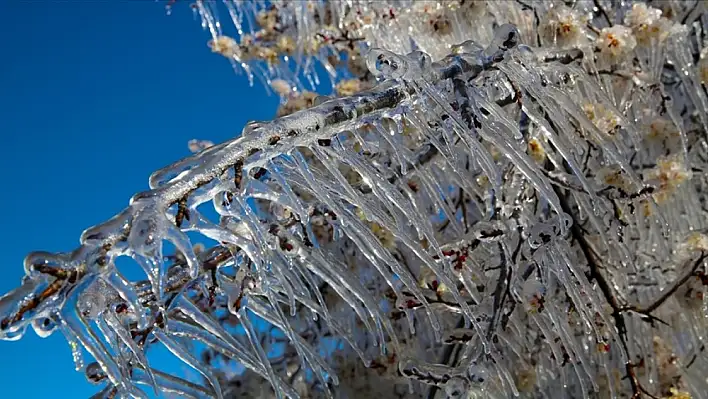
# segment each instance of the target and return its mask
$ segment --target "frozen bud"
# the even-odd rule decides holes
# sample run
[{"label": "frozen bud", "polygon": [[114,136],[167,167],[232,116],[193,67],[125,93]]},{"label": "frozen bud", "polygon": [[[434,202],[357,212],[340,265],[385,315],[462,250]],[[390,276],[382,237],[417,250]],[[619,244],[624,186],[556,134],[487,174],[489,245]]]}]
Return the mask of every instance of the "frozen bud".
[{"label": "frozen bud", "polygon": [[297,93],[293,93],[288,99],[286,103],[281,105],[277,112],[278,117],[286,116],[295,112],[310,108],[315,104],[315,100],[318,96],[317,93],[308,91]]},{"label": "frozen bud", "polygon": [[358,47],[352,50],[348,50],[348,59],[346,65],[349,70],[353,76],[363,76],[368,72],[368,68],[366,62],[366,57],[362,56]]},{"label": "frozen bud", "polygon": [[480,241],[485,242],[495,242],[499,241],[505,237],[506,232],[506,227],[501,222],[495,221],[485,222],[487,221],[479,221],[473,228],[473,233],[475,238]]},{"label": "frozen bud", "polygon": [[448,398],[462,398],[466,397],[470,389],[469,384],[464,378],[457,377],[453,377],[448,381],[444,384],[444,391]]},{"label": "frozen bud", "polygon": [[417,50],[408,54],[407,57],[410,61],[411,65],[418,68],[423,71],[429,69],[432,64],[432,60],[429,54],[419,50]]},{"label": "frozen bud", "polygon": [[496,62],[501,60],[504,56],[505,52],[517,46],[520,41],[520,34],[518,30],[514,25],[509,24],[505,24],[498,27],[495,31],[494,36],[490,44],[484,51],[484,56]]},{"label": "frozen bud", "polygon": [[662,139],[670,137],[678,137],[680,134],[679,130],[676,127],[673,122],[668,119],[664,118],[658,117],[648,124],[646,133],[649,139]]},{"label": "frozen bud", "polygon": [[205,251],[205,245],[201,243],[196,243],[193,247],[193,252],[197,255]]},{"label": "frozen bud", "polygon": [[545,162],[546,156],[546,152],[543,144],[540,138],[535,137],[528,140],[527,152],[537,163],[542,164]]},{"label": "frozen bud", "polygon": [[201,140],[193,139],[188,142],[188,146],[189,150],[193,153],[197,153],[202,151],[214,145],[214,143],[208,140]]},{"label": "frozen bud", "polygon": [[536,276],[532,275],[528,279],[524,281],[522,288],[522,296],[526,299],[530,299],[536,296],[541,296],[545,295],[546,290],[542,282]]},{"label": "frozen bud", "polygon": [[439,14],[430,18],[428,21],[430,28],[434,34],[445,35],[452,33],[453,27],[452,22],[448,16],[443,14]]},{"label": "frozen bud", "polygon": [[[672,347],[670,342],[657,335],[653,337],[653,347],[656,358],[656,363],[658,367],[658,381],[663,390],[666,390],[674,384],[681,372],[679,364],[676,360],[677,356]],[[681,398],[681,396],[671,396],[671,398]]]},{"label": "frozen bud", "polygon": [[670,396],[669,396],[665,398],[672,399],[692,399],[692,397],[690,393],[685,391],[682,391],[674,387],[670,387],[669,390]]},{"label": "frozen bud", "polygon": [[274,219],[280,222],[290,221],[294,216],[290,208],[276,202],[271,202],[270,207],[270,213],[276,218]]},{"label": "frozen bud", "polygon": [[426,267],[421,270],[418,282],[420,287],[432,290],[438,293],[438,294],[449,291],[448,287],[441,283],[439,281],[438,277],[432,269]]},{"label": "frozen bud", "polygon": [[515,47],[519,44],[520,40],[520,33],[517,27],[511,24],[505,24],[498,27],[495,32],[493,37],[492,42],[489,47],[496,47],[504,51],[511,49]]},{"label": "frozen bud", "polygon": [[208,45],[212,51],[228,58],[237,58],[240,53],[239,43],[234,39],[228,36],[218,36],[217,38],[208,42]]},{"label": "frozen bud", "polygon": [[287,97],[291,95],[292,91],[292,87],[290,83],[285,80],[281,79],[276,79],[270,82],[271,87],[276,93],[282,97]]},{"label": "frozen bud", "polygon": [[254,45],[250,48],[249,54],[255,58],[262,60],[266,62],[271,65],[275,65],[279,63],[279,56],[275,49],[270,47]]},{"label": "frozen bud", "polygon": [[395,248],[396,244],[395,242],[395,238],[391,232],[386,228],[375,222],[370,223],[371,230],[385,248],[391,249]]},{"label": "frozen bud", "polygon": [[473,383],[479,384],[483,384],[487,382],[491,374],[487,368],[474,362],[469,366],[468,371],[468,379]]}]

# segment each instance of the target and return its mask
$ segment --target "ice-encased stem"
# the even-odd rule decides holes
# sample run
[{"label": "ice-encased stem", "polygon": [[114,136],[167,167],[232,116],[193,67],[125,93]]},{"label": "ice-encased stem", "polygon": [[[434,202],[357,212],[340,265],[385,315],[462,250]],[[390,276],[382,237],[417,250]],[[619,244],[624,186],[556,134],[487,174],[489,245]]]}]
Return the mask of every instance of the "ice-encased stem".
[{"label": "ice-encased stem", "polygon": [[[80,247],[71,253],[70,266],[76,266],[79,272],[78,280],[103,269],[101,254],[108,253],[113,247],[127,239],[138,216],[147,208],[156,209],[158,213],[150,213],[155,217],[167,219],[166,210],[199,188],[218,178],[228,169],[240,162],[246,168],[265,165],[268,159],[278,155],[294,147],[309,144],[321,138],[326,138],[354,123],[358,118],[394,107],[415,93],[415,89],[399,80],[388,80],[373,88],[350,97],[334,99],[309,109],[292,114],[264,124],[249,124],[239,137],[177,162],[154,173],[150,180],[156,187],[133,196],[128,207],[105,223],[89,228],[82,233]],[[462,74],[471,74],[470,79],[503,58],[497,56],[486,58],[481,70],[478,65],[467,64],[462,57],[448,57],[432,65],[426,72],[426,80],[433,81],[452,78]],[[0,326],[0,339],[10,339],[6,332],[13,328],[8,315],[3,315],[6,322]],[[75,282],[64,284],[60,291],[64,292],[74,286]],[[245,160],[256,153],[260,155],[252,162],[245,164]],[[159,223],[174,223],[170,220],[160,220]],[[25,280],[24,284],[33,284],[32,280]],[[553,53],[552,60],[560,57]],[[165,176],[177,176],[170,179]]]}]

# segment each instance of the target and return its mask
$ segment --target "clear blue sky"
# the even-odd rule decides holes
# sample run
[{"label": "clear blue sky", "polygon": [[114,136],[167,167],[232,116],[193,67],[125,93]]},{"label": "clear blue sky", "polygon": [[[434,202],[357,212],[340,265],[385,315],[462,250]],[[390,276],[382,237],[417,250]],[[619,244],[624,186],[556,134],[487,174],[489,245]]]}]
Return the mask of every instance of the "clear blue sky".
[{"label": "clear blue sky", "polygon": [[[178,4],[170,17],[166,15],[163,4],[148,0],[34,1],[0,0],[0,135],[3,155],[0,159],[2,226],[0,232],[0,294],[16,286],[22,275],[22,259],[31,250],[67,251],[75,248],[82,230],[107,219],[125,207],[133,193],[147,188],[147,178],[152,171],[188,154],[186,142],[193,137],[220,142],[238,134],[248,120],[268,120],[273,116],[278,99],[266,96],[262,86],[249,87],[245,77],[235,75],[228,62],[205,47],[208,36],[194,19],[187,3]],[[59,333],[43,340],[30,331],[20,342],[0,342],[0,398],[85,398],[97,391],[73,367],[69,349]]]}]

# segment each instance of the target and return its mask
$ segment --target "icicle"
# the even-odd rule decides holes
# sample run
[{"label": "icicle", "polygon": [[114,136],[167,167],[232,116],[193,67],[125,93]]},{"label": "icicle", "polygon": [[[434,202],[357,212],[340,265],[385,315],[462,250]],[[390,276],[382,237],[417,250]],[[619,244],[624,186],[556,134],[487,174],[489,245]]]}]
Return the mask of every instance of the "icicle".
[{"label": "icicle", "polygon": [[96,334],[82,316],[79,309],[79,301],[83,300],[83,292],[92,284],[96,281],[96,276],[86,277],[80,281],[68,297],[60,318],[63,327],[94,357],[113,385],[123,390],[127,390],[129,384],[121,373],[119,367]]},{"label": "icicle", "polygon": [[[442,283],[447,285],[451,290],[456,300],[461,301],[459,294],[454,285],[450,277],[445,273],[433,262],[432,257],[420,250],[420,245],[416,241],[415,243],[405,234],[392,231],[394,235],[406,244],[431,270],[435,271]],[[385,204],[395,204],[402,212],[410,217],[413,213],[406,203],[391,186],[384,183],[379,180],[380,190],[374,190],[378,196],[390,199]],[[345,153],[340,153],[332,151],[328,151],[330,155],[336,158],[341,158],[346,163],[353,166],[364,176],[370,176],[369,179],[375,182],[376,178],[372,170],[354,157],[350,156]],[[442,253],[437,247],[433,233],[428,229],[424,229],[414,217],[409,219],[416,228],[420,234],[424,234],[430,244],[441,257]],[[462,302],[462,308],[471,320],[476,320],[466,303]],[[408,279],[406,270],[401,270],[398,274],[404,282]],[[405,283],[409,288],[415,287],[415,283]],[[395,264],[399,263],[394,260]]]},{"label": "icicle", "polygon": [[60,321],[59,327],[68,343],[72,354],[72,358],[74,362],[74,367],[76,371],[81,371],[84,367],[84,360],[81,343],[76,335],[62,323]]},{"label": "icicle", "polygon": [[[253,371],[262,377],[268,379],[268,374],[264,365],[256,359],[240,344],[236,347],[228,344],[207,331],[189,324],[175,320],[169,320],[168,325],[171,335],[193,339],[200,341],[222,354],[237,361],[247,368]],[[282,389],[287,397],[294,399],[300,396],[285,382],[280,378],[275,389]]]},{"label": "icicle", "polygon": [[164,238],[173,244],[186,260],[190,277],[194,279],[200,274],[200,265],[189,239],[186,234],[170,223]]},{"label": "icicle", "polygon": [[[154,374],[155,380],[161,392],[168,394],[176,395],[181,398],[189,398],[200,399],[206,397],[213,398],[215,397],[212,391],[183,379],[178,378],[166,373],[153,369],[152,372]],[[143,371],[136,369],[133,376],[137,383],[144,384],[150,386],[152,383],[152,378]]]},{"label": "icicle", "polygon": [[154,328],[152,332],[157,339],[164,344],[167,349],[183,362],[204,376],[212,387],[217,399],[223,399],[221,388],[217,378],[212,372],[202,365],[200,361],[190,354],[188,350],[175,340],[171,338],[164,332],[158,328]]},{"label": "icicle", "polygon": [[[326,259],[330,258],[321,252],[312,250],[310,259],[315,262],[305,264],[322,278],[346,300],[349,296],[340,288],[340,284],[353,294],[357,299],[363,303],[375,322],[375,329],[370,326],[367,318],[352,298],[347,301],[350,306],[353,306],[356,312],[370,331],[378,332],[383,350],[384,337],[382,328],[382,324],[386,329],[390,337],[395,340],[395,334],[388,318],[382,314],[377,305],[355,276],[347,276],[345,266],[341,265],[336,261],[327,262]],[[335,271],[332,277],[327,275],[327,269]]]},{"label": "icicle", "polygon": [[103,274],[102,279],[115,290],[126,303],[131,311],[138,319],[138,329],[142,330],[147,328],[150,322],[144,308],[140,305],[140,300],[134,286],[127,280],[116,270]]},{"label": "icicle", "polygon": [[[381,263],[382,260],[387,262],[404,282],[409,289],[416,293],[417,297],[421,302],[426,303],[409,272],[401,268],[396,260],[392,257],[388,251],[384,249],[376,238],[371,236],[370,230],[363,225],[358,219],[348,211],[343,209],[336,203],[328,197],[324,197],[324,202],[337,214],[341,221],[343,228],[346,228],[349,236],[357,245],[357,246],[372,263],[386,280],[389,286],[398,293],[400,293],[391,275],[388,271],[388,267],[384,267]],[[295,154],[295,159],[298,163],[303,177],[308,180],[308,184],[315,186],[315,180],[311,173],[307,167],[306,160],[299,154]],[[437,324],[433,315],[429,313],[433,325]]]},{"label": "icicle", "polygon": [[123,326],[118,316],[113,309],[108,309],[104,314],[104,319],[106,323],[112,331],[120,340],[134,355],[139,365],[145,370],[150,382],[150,387],[154,390],[155,394],[159,396],[158,387],[147,360],[141,348],[139,348],[131,336],[129,331]]},{"label": "icicle", "polygon": [[[279,320],[272,317],[266,317],[266,315],[258,315],[276,326],[288,336],[296,350],[302,358],[308,361],[312,368],[316,373],[318,380],[325,386],[327,386],[327,380],[331,381],[333,385],[338,385],[339,381],[334,370],[326,364],[322,358],[314,352],[308,343],[293,331],[279,307],[274,305],[270,314],[274,313],[279,316]],[[327,388],[325,394],[329,397],[333,397]],[[275,302],[274,298],[269,298],[271,303]]]},{"label": "icicle", "polygon": [[[236,314],[236,315],[243,326],[250,342],[253,348],[256,352],[262,364],[265,365],[269,381],[273,386],[277,387],[277,379],[269,360],[258,339],[257,335],[249,318],[245,307],[241,307]],[[282,399],[282,393],[276,388],[275,393],[277,399]]]},{"label": "icicle", "polygon": [[166,229],[166,222],[165,217],[161,215],[153,208],[149,205],[136,215],[128,240],[133,251],[132,256],[144,271],[151,283],[152,288],[156,298],[161,300],[163,297],[165,268],[163,259],[162,244],[161,240],[165,237]]},{"label": "icicle", "polygon": [[681,80],[685,87],[684,91],[689,97],[695,106],[704,131],[708,131],[708,98],[700,84],[700,79],[697,78],[692,60],[693,58],[689,51],[690,47],[687,41],[687,26],[681,26],[669,35],[667,47],[668,57],[680,71],[677,75]]},{"label": "icicle", "polygon": [[446,101],[437,94],[435,89],[429,83],[424,83],[424,87],[421,91],[431,98],[433,101],[445,111],[445,115],[448,115],[451,127],[472,153],[478,160],[478,162],[483,169],[491,184],[495,191],[498,191],[501,185],[501,174],[491,156],[486,149],[484,149],[476,138],[474,131],[471,138],[468,130],[463,122],[459,119],[456,112],[449,106]]},{"label": "icicle", "polygon": [[207,314],[206,314],[197,308],[192,301],[185,297],[182,293],[172,302],[170,307],[173,309],[178,310],[190,318],[202,328],[229,346],[234,352],[241,353],[247,353],[247,350],[230,333],[225,330],[214,320]]}]

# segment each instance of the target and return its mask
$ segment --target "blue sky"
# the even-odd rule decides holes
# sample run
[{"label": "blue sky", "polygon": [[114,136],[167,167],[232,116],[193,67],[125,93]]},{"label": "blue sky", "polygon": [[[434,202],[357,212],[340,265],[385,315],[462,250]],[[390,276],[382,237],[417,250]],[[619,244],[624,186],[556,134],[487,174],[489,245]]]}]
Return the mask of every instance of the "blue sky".
[{"label": "blue sky", "polygon": [[[9,1],[0,1],[0,131],[3,155],[0,159],[2,226],[0,234],[0,266],[3,272],[0,294],[16,286],[22,275],[22,259],[31,250],[66,251],[76,247],[80,233],[87,227],[103,222],[125,207],[132,193],[146,189],[149,173],[188,154],[187,140],[195,138],[223,141],[238,134],[247,121],[272,119],[278,99],[266,96],[262,86],[249,87],[245,76],[236,76],[226,60],[210,52],[206,45],[208,38],[186,3],[179,4],[168,17],[162,4],[151,1]],[[3,398],[85,398],[97,391],[73,367],[69,349],[60,334],[42,340],[30,330],[22,341],[0,343],[0,384]]]}]

